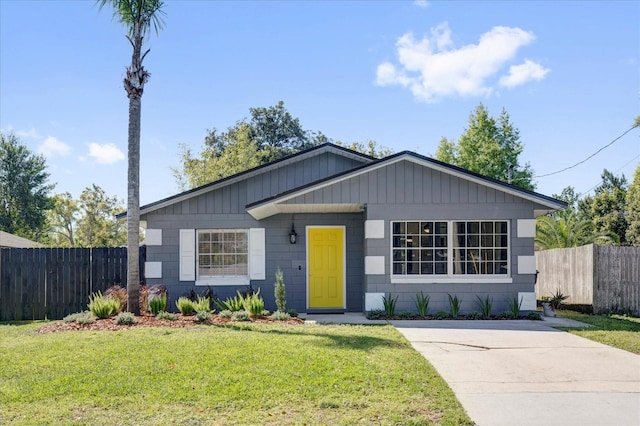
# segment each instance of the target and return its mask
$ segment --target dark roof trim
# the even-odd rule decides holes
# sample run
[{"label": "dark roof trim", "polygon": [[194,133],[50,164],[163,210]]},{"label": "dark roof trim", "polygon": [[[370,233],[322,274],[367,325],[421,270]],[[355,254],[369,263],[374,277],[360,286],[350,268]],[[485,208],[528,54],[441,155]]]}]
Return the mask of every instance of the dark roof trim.
[{"label": "dark roof trim", "polygon": [[458,174],[486,182],[491,185],[500,187],[509,192],[519,194],[528,198],[534,198],[543,202],[556,205],[559,210],[567,207],[567,203],[545,195],[529,190],[489,177],[437,160],[409,151],[403,151],[386,157],[334,175],[325,178],[284,192],[246,205],[247,210],[261,205],[270,203],[280,198],[315,187],[334,180],[351,175],[368,168],[374,168],[383,164],[392,162],[400,157],[405,156],[412,157],[421,161],[432,164],[440,168],[447,169]]},{"label": "dark roof trim", "polygon": [[[342,151],[350,155],[360,157],[365,160],[370,161],[376,160],[376,158],[332,143],[324,143],[268,163],[263,164],[255,167],[204,185],[177,194],[157,201],[140,207],[140,213],[144,214],[156,207],[168,205],[173,201],[181,201],[193,195],[194,196],[211,189],[217,188],[223,186],[228,183],[238,180],[265,169],[272,168],[284,162],[289,161],[301,156],[305,156],[313,153],[317,151],[327,151],[331,149]],[[126,217],[127,212],[125,211],[115,216],[119,220]]]}]

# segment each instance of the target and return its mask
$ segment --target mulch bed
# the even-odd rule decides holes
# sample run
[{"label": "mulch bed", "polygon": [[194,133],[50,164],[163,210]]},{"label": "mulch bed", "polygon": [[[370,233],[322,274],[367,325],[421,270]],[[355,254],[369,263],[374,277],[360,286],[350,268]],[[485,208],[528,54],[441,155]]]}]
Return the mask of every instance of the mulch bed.
[{"label": "mulch bed", "polygon": [[[79,324],[75,322],[70,322],[58,321],[47,324],[37,329],[37,332],[42,334],[71,331],[116,331],[144,327],[158,327],[183,328],[194,327],[198,325],[224,325],[232,322],[230,319],[221,317],[214,315],[206,322],[196,322],[194,316],[189,316],[177,315],[177,320],[159,320],[152,316],[143,315],[135,317],[135,324],[131,325],[122,325],[116,324],[114,318],[102,319],[96,319],[92,324]],[[304,324],[304,320],[297,318],[291,318],[285,321],[276,321],[266,317],[251,318],[250,322],[257,323],[271,323],[295,325]],[[244,322],[234,322],[236,324],[241,324]]]}]

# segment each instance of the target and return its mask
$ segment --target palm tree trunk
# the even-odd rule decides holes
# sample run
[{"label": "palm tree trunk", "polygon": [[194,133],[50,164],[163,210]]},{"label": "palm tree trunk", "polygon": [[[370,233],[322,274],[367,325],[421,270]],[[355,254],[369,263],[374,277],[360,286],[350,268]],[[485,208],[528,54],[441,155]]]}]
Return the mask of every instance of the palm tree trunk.
[{"label": "palm tree trunk", "polygon": [[132,95],[129,99],[128,160],[128,194],[127,217],[127,254],[128,263],[127,274],[127,285],[128,305],[127,310],[138,316],[140,312],[139,299],[139,286],[140,282],[139,269],[139,222],[140,218],[139,207],[139,175],[140,151],[141,97]]}]

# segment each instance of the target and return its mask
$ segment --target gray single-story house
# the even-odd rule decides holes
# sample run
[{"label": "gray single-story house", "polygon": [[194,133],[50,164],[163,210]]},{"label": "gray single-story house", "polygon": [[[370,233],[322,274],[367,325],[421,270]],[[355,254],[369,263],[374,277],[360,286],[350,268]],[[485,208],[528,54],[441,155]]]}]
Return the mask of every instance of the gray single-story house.
[{"label": "gray single-story house", "polygon": [[378,159],[331,144],[323,144],[310,149],[141,207],[141,222],[146,229],[147,260],[145,267],[147,285],[162,284],[169,290],[171,308],[175,299],[191,290],[200,292],[209,286],[221,299],[235,294],[236,290],[260,289],[268,310],[275,309],[273,286],[276,269],[281,268],[286,283],[287,307],[302,312],[361,312],[381,308],[383,295],[398,296],[397,311],[415,310],[414,299],[419,291],[431,296],[430,311],[449,310],[448,293],[462,298],[462,313],[478,310],[476,295],[493,297],[495,313],[507,310],[509,300],[516,296],[523,299],[522,310],[535,309],[534,289],[536,269],[534,253],[535,217],[566,207],[561,201],[407,151]]}]

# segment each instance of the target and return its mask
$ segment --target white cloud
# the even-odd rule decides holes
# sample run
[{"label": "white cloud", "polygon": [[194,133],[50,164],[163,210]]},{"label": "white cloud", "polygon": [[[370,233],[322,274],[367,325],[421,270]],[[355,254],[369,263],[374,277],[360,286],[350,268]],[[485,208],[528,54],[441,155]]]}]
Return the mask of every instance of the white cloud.
[{"label": "white cloud", "polygon": [[125,159],[125,155],[116,145],[112,144],[105,144],[101,145],[96,143],[91,143],[89,146],[89,157],[92,157],[97,163],[104,164],[112,164]]},{"label": "white cloud", "polygon": [[30,128],[32,129],[26,131],[22,130],[19,130],[15,132],[16,135],[22,138],[26,138],[39,139],[43,137],[33,128]]},{"label": "white cloud", "polygon": [[509,74],[500,78],[499,85],[510,88],[518,86],[532,80],[538,81],[543,79],[547,74],[551,70],[543,67],[539,64],[527,59],[523,64],[518,65],[514,65],[509,68]]},{"label": "white cloud", "polygon": [[415,5],[422,8],[426,8],[429,6],[429,2],[426,0],[414,0],[414,5]]},{"label": "white cloud", "polygon": [[[412,33],[403,34],[396,42],[396,52],[399,64],[395,65],[389,62],[381,63],[377,69],[376,84],[382,86],[397,84],[410,89],[415,97],[420,101],[433,102],[445,96],[474,96],[491,94],[493,90],[491,79],[496,76],[507,63],[513,60],[520,48],[532,42],[535,38],[534,34],[517,28],[498,26],[481,35],[478,44],[471,44],[456,48],[452,40],[451,31],[446,21],[431,30],[431,36],[426,36],[417,41]],[[540,72],[527,74],[522,70],[518,75],[523,75],[520,84],[533,79],[541,80],[548,71],[530,60],[529,69],[533,69],[532,65],[537,65],[545,72],[540,76]],[[519,73],[517,68],[512,74]]]},{"label": "white cloud", "polygon": [[49,136],[40,144],[38,148],[38,152],[48,157],[52,157],[58,155],[62,156],[67,155],[71,151],[71,147],[65,143],[61,142],[55,137]]}]

